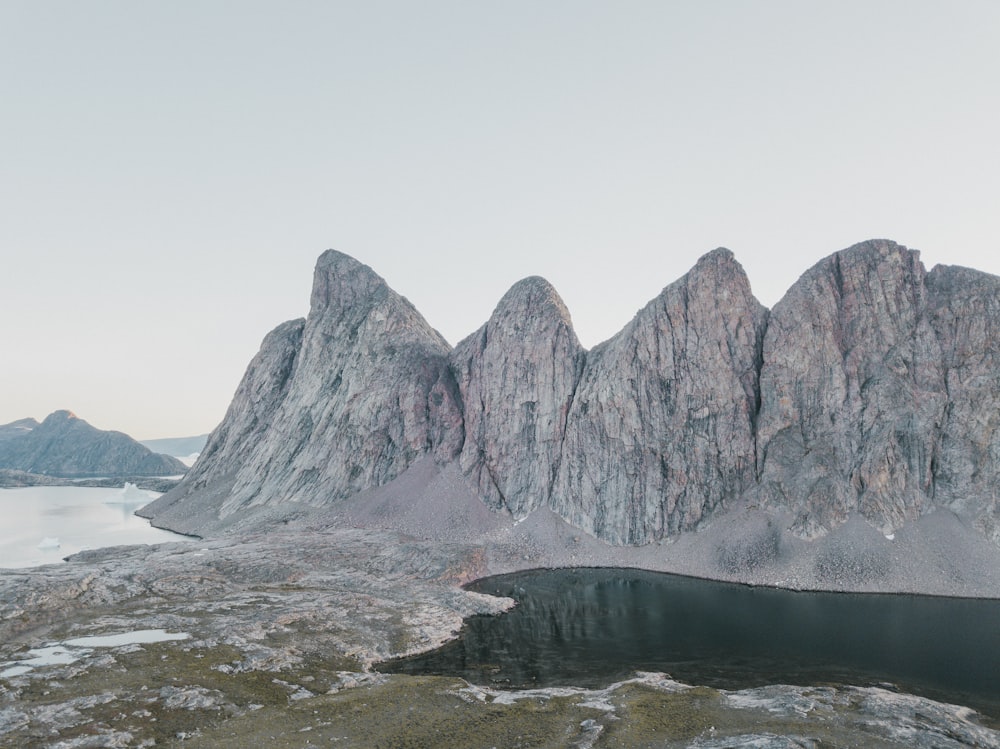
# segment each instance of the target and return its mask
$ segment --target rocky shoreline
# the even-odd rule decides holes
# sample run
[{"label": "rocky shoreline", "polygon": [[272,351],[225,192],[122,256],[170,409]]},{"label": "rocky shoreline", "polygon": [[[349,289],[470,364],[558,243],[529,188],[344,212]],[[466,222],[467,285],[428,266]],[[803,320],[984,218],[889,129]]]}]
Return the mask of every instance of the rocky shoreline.
[{"label": "rocky shoreline", "polygon": [[121,488],[128,482],[140,489],[164,493],[171,490],[180,483],[181,477],[119,476],[100,478],[67,478],[7,469],[0,469],[0,488],[17,488],[41,486]]},{"label": "rocky shoreline", "polygon": [[664,675],[641,675],[598,691],[566,688],[521,692],[470,686],[459,679],[379,675],[377,662],[436,647],[457,633],[465,616],[501,613],[513,602],[463,590],[462,584],[478,577],[544,562],[516,538],[492,545],[424,540],[388,530],[283,528],[264,534],[238,534],[205,540],[96,550],[75,555],[67,564],[0,572],[0,669],[25,661],[32,649],[78,637],[158,628],[191,636],[181,641],[93,649],[75,663],[39,667],[26,673],[0,679],[0,744],[23,746],[246,746],[248,741],[273,746],[323,746],[336,739],[349,746],[558,746],[864,746],[1000,747],[997,718],[885,689],[842,687],[773,687],[735,692],[677,684]]}]

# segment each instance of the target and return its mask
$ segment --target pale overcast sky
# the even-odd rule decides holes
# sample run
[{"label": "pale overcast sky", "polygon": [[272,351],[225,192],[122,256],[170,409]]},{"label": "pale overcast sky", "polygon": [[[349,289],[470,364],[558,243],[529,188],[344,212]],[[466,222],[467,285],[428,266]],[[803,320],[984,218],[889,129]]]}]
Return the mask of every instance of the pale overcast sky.
[{"label": "pale overcast sky", "polygon": [[97,426],[147,438],[197,434],[215,428],[263,335],[280,322],[306,314],[314,259],[328,246],[349,253],[379,272],[453,344],[483,323],[507,287],[525,275],[545,275],[561,292],[587,347],[614,334],[643,305],[715,246],[727,246],[744,265],[757,296],[770,307],[803,271],[829,253],[868,238],[888,237],[920,251],[928,268],[942,261],[1000,273],[1000,1],[819,1],[397,2],[179,2],[0,0],[0,373],[0,423],[67,407]]}]

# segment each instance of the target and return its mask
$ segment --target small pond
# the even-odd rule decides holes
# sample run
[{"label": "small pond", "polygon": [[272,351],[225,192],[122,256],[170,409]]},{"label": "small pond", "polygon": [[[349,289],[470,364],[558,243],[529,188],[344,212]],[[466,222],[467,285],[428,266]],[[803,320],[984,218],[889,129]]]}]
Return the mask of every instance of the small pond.
[{"label": "small pond", "polygon": [[380,665],[380,670],[390,672],[458,675],[474,683],[516,688],[569,685],[599,687],[641,671],[662,671],[686,683],[733,689],[781,683],[804,685],[816,684],[893,685],[903,691],[971,706],[997,717],[1000,710],[1000,601],[896,595],[809,593],[738,585],[635,570],[609,569],[535,570],[485,579],[468,586],[471,590],[515,598],[519,604],[506,615],[468,619],[459,639],[427,654]]}]

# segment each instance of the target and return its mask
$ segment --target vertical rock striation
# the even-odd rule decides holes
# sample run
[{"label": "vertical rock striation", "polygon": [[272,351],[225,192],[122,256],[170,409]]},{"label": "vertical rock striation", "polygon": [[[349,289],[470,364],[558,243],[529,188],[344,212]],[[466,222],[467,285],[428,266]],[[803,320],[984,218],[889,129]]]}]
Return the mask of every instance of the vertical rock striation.
[{"label": "vertical rock striation", "polygon": [[514,285],[505,295],[486,324],[455,347],[451,359],[464,404],[465,439],[459,465],[488,504],[494,508],[504,507],[519,518],[548,503],[559,467],[566,420],[586,355],[574,332],[567,308],[551,285],[540,277],[529,277]]},{"label": "vertical rock striation", "polygon": [[279,326],[267,339],[247,371],[222,425],[214,432],[190,479],[145,509],[143,513],[171,526],[195,533],[194,522],[209,524],[244,508],[292,501],[324,505],[389,481],[426,454],[445,462],[457,457],[462,445],[462,421],[458,392],[448,364],[449,346],[405,299],[394,292],[371,269],[344,254],[329,249],[317,261],[308,318]]},{"label": "vertical rock striation", "polygon": [[925,272],[917,253],[885,240],[863,243],[828,257],[804,274],[772,311],[764,344],[758,436],[761,498],[796,512],[795,532],[806,537],[821,535],[856,510],[885,533],[920,515],[932,499],[936,430],[947,405],[940,346],[928,314]]},{"label": "vertical rock striation", "polygon": [[305,319],[297,319],[282,324],[266,335],[259,351],[251,361],[222,422],[211,434],[199,457],[180,485],[143,509],[141,515],[156,518],[181,532],[195,533],[205,524],[216,518],[218,510],[229,496],[238,475],[249,470],[247,458],[258,446],[269,438],[272,422],[286,395],[301,342]]},{"label": "vertical rock striation", "polygon": [[317,261],[310,307],[285,393],[270,422],[267,437],[257,443],[221,509],[223,516],[243,506],[291,500],[325,503],[389,481],[426,453],[444,461],[456,457],[461,447],[461,416],[456,387],[448,366],[449,346],[408,301],[393,291],[371,269],[344,254],[329,249]]},{"label": "vertical rock striation", "polygon": [[552,503],[554,509],[575,524],[604,539],[621,544],[640,544],[692,528],[727,501],[740,496],[755,480],[753,424],[757,399],[757,376],[766,311],[753,296],[744,271],[728,250],[718,249],[703,257],[686,276],[672,284],[637,314],[624,330],[589,353],[586,366],[569,414],[561,466]]},{"label": "vertical rock striation", "polygon": [[1000,483],[1000,278],[963,267],[937,266],[927,275],[926,284],[929,291],[930,319],[942,351],[943,379],[947,400],[940,426],[940,439],[933,473],[934,501],[972,519],[994,542],[1000,542],[1000,505],[997,494]]}]

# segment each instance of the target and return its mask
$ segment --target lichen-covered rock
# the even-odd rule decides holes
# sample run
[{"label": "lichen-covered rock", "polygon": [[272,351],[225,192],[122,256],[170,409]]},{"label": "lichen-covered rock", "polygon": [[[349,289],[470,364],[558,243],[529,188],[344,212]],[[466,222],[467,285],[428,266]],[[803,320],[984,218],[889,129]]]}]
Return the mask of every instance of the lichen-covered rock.
[{"label": "lichen-covered rock", "polygon": [[465,439],[459,463],[483,498],[491,507],[505,507],[517,518],[547,504],[559,466],[567,416],[586,356],[573,330],[568,311],[551,284],[537,276],[517,282],[501,300],[487,324],[457,345],[451,356],[464,407]]},{"label": "lichen-covered rock", "polygon": [[755,478],[754,432],[760,351],[767,310],[753,297],[744,271],[728,250],[718,249],[703,257],[685,277],[667,287],[618,334],[591,351],[569,415],[561,467],[551,506],[576,525],[615,543],[639,544],[693,528],[708,515],[752,486]]}]

